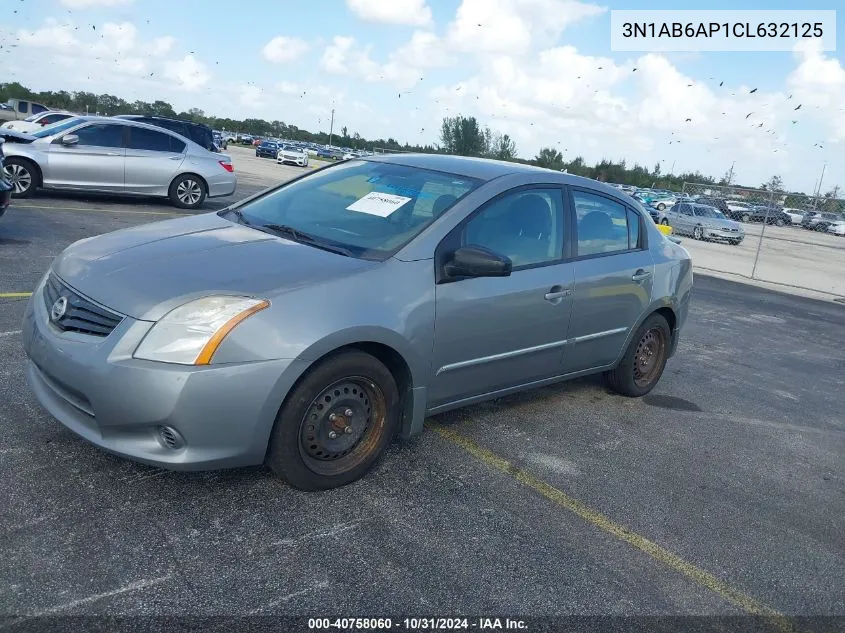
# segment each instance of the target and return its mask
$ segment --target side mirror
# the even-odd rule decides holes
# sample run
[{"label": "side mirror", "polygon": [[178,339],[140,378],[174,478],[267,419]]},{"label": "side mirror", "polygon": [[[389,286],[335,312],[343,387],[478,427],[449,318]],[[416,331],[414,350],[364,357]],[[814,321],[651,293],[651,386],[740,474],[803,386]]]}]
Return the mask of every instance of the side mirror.
[{"label": "side mirror", "polygon": [[79,141],[79,137],[74,134],[69,134],[62,137],[61,142],[62,144],[67,146],[72,145],[76,145]]},{"label": "side mirror", "polygon": [[512,261],[508,257],[500,255],[484,247],[469,245],[457,249],[452,257],[444,266],[445,276],[450,279],[469,277],[505,277],[510,275],[512,270]]}]

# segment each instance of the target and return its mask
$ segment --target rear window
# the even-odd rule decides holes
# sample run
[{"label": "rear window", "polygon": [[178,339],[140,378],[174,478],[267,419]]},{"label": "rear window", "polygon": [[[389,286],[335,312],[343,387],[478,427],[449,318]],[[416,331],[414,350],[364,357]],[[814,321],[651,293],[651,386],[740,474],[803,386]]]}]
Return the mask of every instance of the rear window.
[{"label": "rear window", "polygon": [[138,127],[131,127],[130,132],[129,141],[127,147],[130,149],[166,152],[181,153],[185,150],[186,144],[173,136],[165,133]]}]

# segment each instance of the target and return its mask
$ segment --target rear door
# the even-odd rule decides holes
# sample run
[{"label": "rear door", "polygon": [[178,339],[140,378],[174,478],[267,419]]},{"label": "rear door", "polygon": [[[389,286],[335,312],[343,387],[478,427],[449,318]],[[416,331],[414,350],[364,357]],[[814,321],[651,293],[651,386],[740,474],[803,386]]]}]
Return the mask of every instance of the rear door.
[{"label": "rear door", "polygon": [[[48,151],[48,160],[43,172],[45,186],[63,189],[80,189],[121,193],[124,189],[124,163],[125,159],[124,134],[126,126],[116,123],[105,123],[95,122],[72,130],[59,137],[50,144]],[[70,135],[78,136],[78,143],[70,145],[63,144],[62,139]]]},{"label": "rear door", "polygon": [[162,196],[167,195],[170,184],[176,176],[185,158],[187,143],[164,131],[131,126],[127,142],[125,175],[126,193]]},{"label": "rear door", "polygon": [[649,306],[654,272],[654,264],[648,245],[643,216],[633,208],[593,190],[573,187],[571,191],[572,206],[575,210],[575,287],[567,347],[563,360],[565,373],[577,372],[606,366],[613,363],[619,356],[630,330]]}]

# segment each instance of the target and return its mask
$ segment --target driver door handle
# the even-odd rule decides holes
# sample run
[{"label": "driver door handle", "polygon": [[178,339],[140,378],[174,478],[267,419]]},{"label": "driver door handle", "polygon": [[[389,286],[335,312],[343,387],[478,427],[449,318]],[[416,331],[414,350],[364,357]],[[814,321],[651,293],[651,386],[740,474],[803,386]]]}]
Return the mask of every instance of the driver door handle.
[{"label": "driver door handle", "polygon": [[632,281],[639,282],[649,278],[652,274],[651,271],[647,271],[643,269],[638,269],[632,276]]},{"label": "driver door handle", "polygon": [[565,289],[563,290],[548,292],[544,295],[545,300],[550,301],[555,301],[562,298],[566,297],[570,295],[572,291],[571,289]]}]

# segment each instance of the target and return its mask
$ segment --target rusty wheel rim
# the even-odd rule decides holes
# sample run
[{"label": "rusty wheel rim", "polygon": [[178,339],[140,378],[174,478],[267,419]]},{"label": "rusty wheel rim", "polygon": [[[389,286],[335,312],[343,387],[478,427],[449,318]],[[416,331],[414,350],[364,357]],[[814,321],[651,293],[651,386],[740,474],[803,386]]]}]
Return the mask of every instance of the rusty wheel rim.
[{"label": "rusty wheel rim", "polygon": [[642,388],[650,386],[657,377],[662,368],[666,347],[666,341],[665,334],[662,329],[656,327],[646,331],[637,345],[634,357],[633,375],[635,384]]},{"label": "rusty wheel rim", "polygon": [[342,379],[328,386],[311,402],[300,424],[299,441],[300,454],[310,470],[325,475],[334,475],[346,472],[366,460],[379,445],[384,431],[387,411],[386,400],[382,390],[370,379],[359,376]]}]

